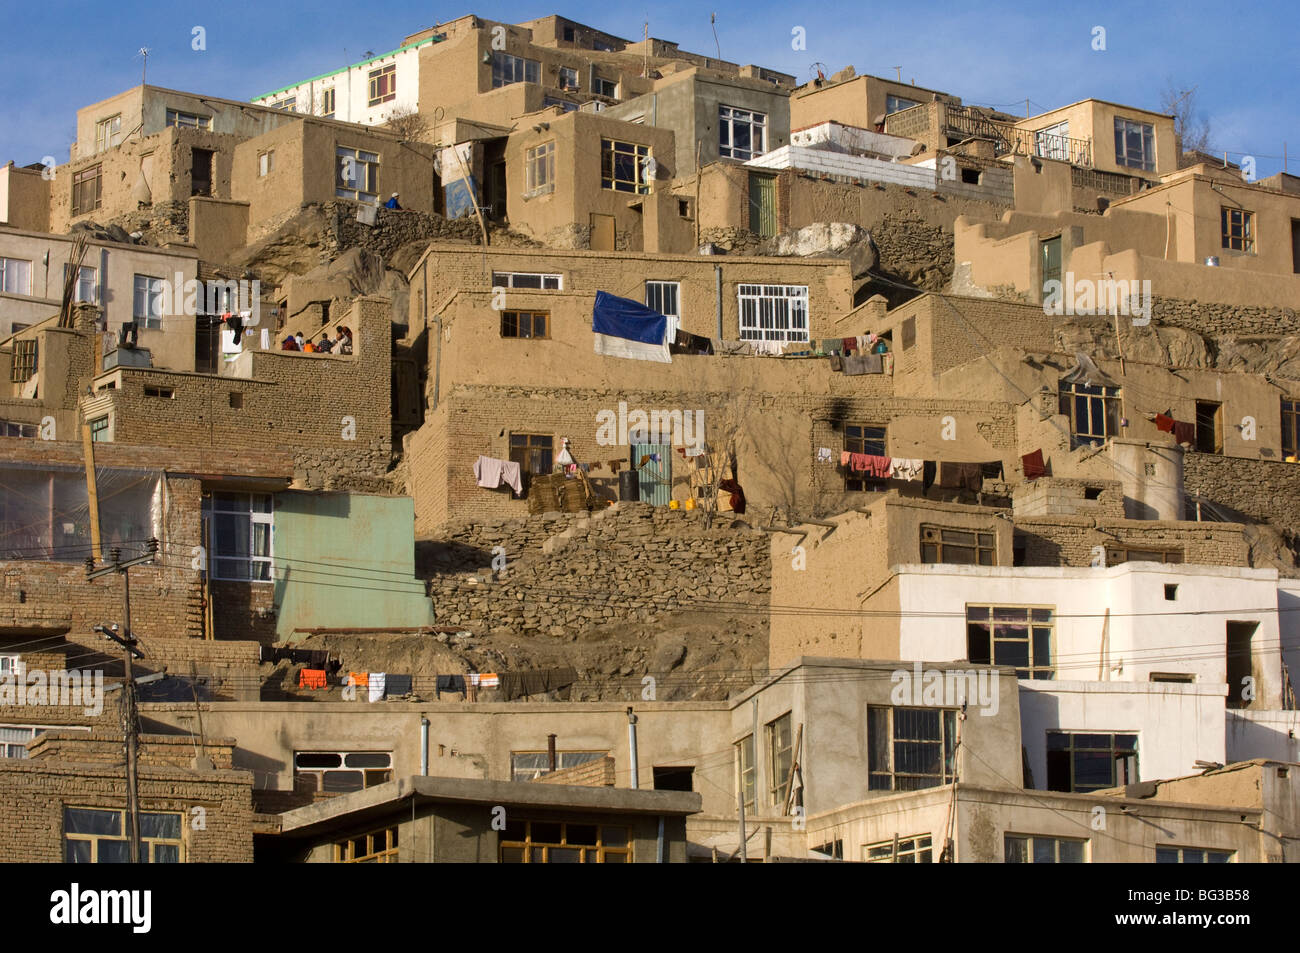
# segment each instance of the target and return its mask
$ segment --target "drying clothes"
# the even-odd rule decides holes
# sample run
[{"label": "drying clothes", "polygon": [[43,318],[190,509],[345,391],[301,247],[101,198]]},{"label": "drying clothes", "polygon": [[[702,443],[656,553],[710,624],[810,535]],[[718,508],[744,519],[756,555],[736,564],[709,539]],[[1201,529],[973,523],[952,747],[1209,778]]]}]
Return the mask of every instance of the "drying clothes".
[{"label": "drying clothes", "polygon": [[469,686],[476,688],[480,686],[480,677],[479,673],[471,673],[465,676],[465,677]]},{"label": "drying clothes", "polygon": [[786,346],[786,342],[770,341],[760,341],[756,340],[751,342],[752,351],[754,355],[782,356]]},{"label": "drying clothes", "polygon": [[831,449],[832,448],[822,447],[817,450],[817,461],[821,463],[831,463],[833,453]]},{"label": "drying clothes", "polygon": [[883,479],[889,479],[893,462],[889,457],[866,454],[858,454],[854,453],[851,460],[851,469],[855,472],[860,472],[874,478]]},{"label": "drying clothes", "polygon": [[842,357],[842,373],[848,376],[859,376],[865,374],[878,374],[883,373],[883,363],[880,355],[860,354]]},{"label": "drying clothes", "polygon": [[856,337],[848,337],[841,339],[841,347],[846,353],[852,351],[857,350],[857,341]]},{"label": "drying clothes", "polygon": [[724,479],[717,484],[720,492],[730,493],[729,502],[732,510],[738,514],[744,514],[746,507],[745,495],[740,485],[733,479]]},{"label": "drying clothes", "polygon": [[1195,424],[1181,421],[1175,421],[1173,432],[1175,441],[1179,444],[1189,444],[1194,446],[1196,442],[1195,429]]},{"label": "drying clothes", "polygon": [[325,670],[321,669],[302,669],[299,673],[299,688],[322,689],[327,688],[327,676]]},{"label": "drying clothes", "polygon": [[912,482],[921,478],[925,461],[921,459],[892,458],[889,478]]},{"label": "drying clothes", "polygon": [[[502,698],[507,701],[511,701],[524,695],[534,693],[527,690],[525,686],[525,681],[536,673],[514,672],[500,674],[500,686]],[[533,689],[540,688],[540,683],[531,685]]]},{"label": "drying clothes", "polygon": [[368,673],[368,701],[372,703],[383,699],[385,695],[386,683],[386,673]]},{"label": "drying clothes", "polygon": [[1023,475],[1026,480],[1033,480],[1047,475],[1042,450],[1040,449],[1021,456]]},{"label": "drying clothes", "polygon": [[608,464],[614,474],[617,474],[622,467],[626,464],[626,461],[620,460],[609,460]]},{"label": "drying clothes", "polygon": [[389,673],[387,677],[386,694],[390,697],[405,695],[412,692],[413,684],[412,676],[408,674],[395,674]]},{"label": "drying clothes", "polygon": [[499,687],[500,679],[497,673],[480,673],[478,683],[481,687],[488,688],[494,688]]},{"label": "drying clothes", "polygon": [[1154,421],[1158,430],[1162,432],[1174,433],[1175,420],[1171,417],[1164,414],[1156,414]]},{"label": "drying clothes", "polygon": [[719,339],[711,339],[710,342],[715,355],[743,355],[752,353],[749,344],[751,342],[743,341],[730,341]]},{"label": "drying clothes", "polygon": [[347,684],[358,687],[368,686],[369,678],[367,672],[349,672],[347,676],[348,680]]},{"label": "drying clothes", "polygon": [[699,446],[692,447],[685,448],[685,456],[689,458],[695,458],[703,455],[705,451],[703,447]]},{"label": "drying clothes", "polygon": [[522,486],[520,466],[517,462],[507,461],[480,455],[475,462],[473,467],[478,486],[486,488],[495,488],[504,483],[512,488],[517,496],[522,494]]},{"label": "drying clothes", "polygon": [[935,461],[930,461],[925,461],[922,469],[923,489],[923,493],[927,492],[934,485],[936,478],[937,465]]},{"label": "drying clothes", "polygon": [[842,339],[831,338],[831,339],[821,339],[821,346],[823,351],[828,354],[841,350],[843,346]]},{"label": "drying clothes", "polygon": [[829,365],[831,370],[837,372],[843,372],[843,357],[837,354],[831,356],[829,359]]},{"label": "drying clothes", "polygon": [[975,463],[953,463],[941,462],[939,466],[939,486],[947,488],[963,488],[977,493],[981,491],[983,481],[981,464]]},{"label": "drying clothes", "polygon": [[[435,682],[435,693],[438,698],[443,691],[461,694],[466,693],[466,677],[455,673],[455,675],[437,675]],[[478,676],[470,676],[476,686]]]}]

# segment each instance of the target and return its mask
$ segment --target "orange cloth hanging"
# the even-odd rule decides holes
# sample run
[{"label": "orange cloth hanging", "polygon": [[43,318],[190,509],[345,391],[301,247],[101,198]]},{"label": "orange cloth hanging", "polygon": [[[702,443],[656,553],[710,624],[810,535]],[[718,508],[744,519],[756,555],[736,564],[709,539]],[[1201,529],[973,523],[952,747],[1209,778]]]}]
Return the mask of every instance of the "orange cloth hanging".
[{"label": "orange cloth hanging", "polygon": [[359,687],[368,687],[369,681],[369,672],[349,672],[349,676],[350,684]]},{"label": "orange cloth hanging", "polygon": [[325,670],[309,669],[302,669],[299,674],[299,687],[303,688],[318,689],[325,689],[327,686],[327,675]]}]

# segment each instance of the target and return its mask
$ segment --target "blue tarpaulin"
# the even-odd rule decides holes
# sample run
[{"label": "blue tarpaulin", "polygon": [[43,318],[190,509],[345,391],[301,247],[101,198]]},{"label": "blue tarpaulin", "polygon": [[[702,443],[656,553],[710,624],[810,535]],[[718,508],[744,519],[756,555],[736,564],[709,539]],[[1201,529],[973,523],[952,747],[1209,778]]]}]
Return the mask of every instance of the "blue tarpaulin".
[{"label": "blue tarpaulin", "polygon": [[636,301],[615,296],[598,290],[594,304],[592,328],[595,336],[594,346],[596,354],[671,363],[667,337],[668,317]]}]

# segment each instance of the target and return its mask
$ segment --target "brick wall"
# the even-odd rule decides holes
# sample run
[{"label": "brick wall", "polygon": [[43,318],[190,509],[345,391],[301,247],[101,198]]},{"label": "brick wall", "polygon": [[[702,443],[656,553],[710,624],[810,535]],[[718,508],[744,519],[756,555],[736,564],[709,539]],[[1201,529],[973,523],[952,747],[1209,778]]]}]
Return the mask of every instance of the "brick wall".
[{"label": "brick wall", "polygon": [[[105,757],[73,761],[54,759],[54,743],[46,742],[48,756],[26,760],[0,761],[0,814],[6,821],[0,828],[0,856],[10,861],[58,863],[63,861],[63,807],[124,809],[127,801],[125,777],[120,765],[121,741],[91,733],[89,751],[102,744]],[[246,772],[221,769],[204,773],[150,761],[150,743],[142,744],[139,794],[142,811],[181,813],[184,862],[249,862],[253,861],[251,775]],[[193,756],[193,742],[186,736],[173,743]],[[71,755],[77,745],[64,743],[63,750]],[[203,808],[201,815],[193,812],[196,807]],[[194,829],[201,817],[202,829]]]},{"label": "brick wall", "polygon": [[532,779],[536,783],[542,783],[602,787],[614,787],[616,783],[615,758],[607,756],[572,768],[558,770]]},{"label": "brick wall", "polygon": [[[352,356],[253,351],[242,354],[232,372],[247,375],[217,377],[153,370],[122,370],[119,388],[98,392],[111,397],[115,443],[166,447],[219,449],[231,452],[285,450],[293,455],[295,477],[310,487],[330,487],[335,474],[384,475],[392,462],[391,405],[391,332],[386,298],[359,298],[345,323],[354,329],[357,344]],[[145,386],[171,390],[171,398],[145,397]]]},{"label": "brick wall", "polygon": [[1015,519],[1016,545],[1024,547],[1024,566],[1091,566],[1093,548],[1098,546],[1152,550],[1181,550],[1185,564],[1228,566],[1250,566],[1249,545],[1240,523],[1197,523],[1102,519],[1083,516],[1057,516],[1043,519]]},{"label": "brick wall", "polygon": [[[200,544],[201,503],[199,479],[167,478],[167,507],[159,563],[130,568],[132,627],[142,637],[177,638],[202,638],[202,591],[198,572],[190,568],[190,549]],[[83,563],[24,560],[0,562],[0,626],[63,629],[89,635],[92,625],[111,622],[123,623],[123,584],[120,576],[112,575],[88,581]],[[123,553],[123,559],[139,554],[139,550]]]},{"label": "brick wall", "polygon": [[761,532],[723,528],[704,529],[702,512],[626,503],[576,522],[544,545],[548,552],[527,554],[508,562],[504,577],[480,576],[481,581],[471,585],[462,575],[436,576],[429,586],[438,624],[476,623],[484,628],[507,625],[523,633],[551,633],[625,621],[654,622],[675,611],[717,604],[716,612],[728,614],[738,611],[765,613],[770,589],[769,537]]},{"label": "brick wall", "polygon": [[1170,297],[1152,296],[1152,316],[1156,323],[1184,328],[1211,337],[1228,334],[1261,334],[1268,335],[1300,333],[1300,320],[1295,309],[1287,308],[1234,305],[1214,302],[1184,300]]},{"label": "brick wall", "polygon": [[1189,496],[1195,494],[1256,520],[1270,522],[1293,533],[1300,533],[1300,465],[1192,452],[1184,454],[1184,487]]}]

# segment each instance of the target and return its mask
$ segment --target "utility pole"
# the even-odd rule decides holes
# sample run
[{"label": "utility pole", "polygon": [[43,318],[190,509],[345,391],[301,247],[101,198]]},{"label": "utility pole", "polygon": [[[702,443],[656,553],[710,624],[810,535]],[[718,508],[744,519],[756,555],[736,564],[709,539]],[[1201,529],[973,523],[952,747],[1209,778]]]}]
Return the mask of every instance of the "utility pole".
[{"label": "utility pole", "polygon": [[147,62],[147,58],[151,50],[146,47],[141,47],[137,53],[143,58],[142,69],[142,86],[144,86],[146,82]]},{"label": "utility pole", "polygon": [[153,561],[159,550],[159,541],[152,537],[148,542],[148,553],[123,562],[119,548],[110,550],[111,563],[95,570],[93,556],[86,559],[87,579],[92,580],[112,573],[121,573],[124,586],[124,624],[120,636],[116,624],[110,626],[96,625],[93,629],[124,648],[123,725],[125,744],[130,863],[138,863],[140,847],[138,776],[139,721],[136,700],[136,685],[133,675],[132,658],[144,658],[143,654],[135,647],[137,640],[131,632],[129,581],[128,568]]}]

